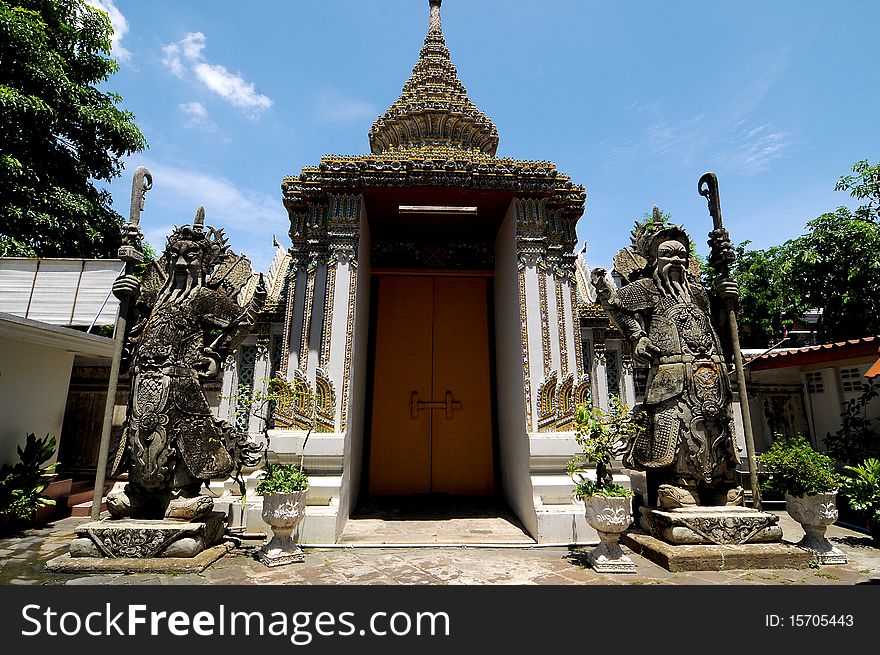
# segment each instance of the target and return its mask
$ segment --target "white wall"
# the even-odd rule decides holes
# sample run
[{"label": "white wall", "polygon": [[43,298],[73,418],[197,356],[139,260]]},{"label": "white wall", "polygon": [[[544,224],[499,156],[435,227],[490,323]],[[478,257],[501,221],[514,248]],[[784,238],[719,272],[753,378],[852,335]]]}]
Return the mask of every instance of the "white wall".
[{"label": "white wall", "polygon": [[72,367],[75,354],[64,349],[0,338],[0,464],[13,464],[18,461],[17,446],[25,444],[27,433],[32,432],[39,438],[44,437],[47,433],[55,436],[60,443],[62,426]]},{"label": "white wall", "polygon": [[[533,499],[533,492],[529,470],[529,447],[525,411],[520,305],[516,245],[516,214],[512,204],[495,240],[495,273],[494,284],[497,416],[499,435],[499,457],[502,489],[505,499],[530,534],[536,536],[539,530]],[[532,363],[540,371],[542,366],[541,358]],[[540,339],[540,323],[536,332]]]},{"label": "white wall", "polygon": [[[343,460],[342,486],[339,509],[337,515],[337,536],[341,533],[349,517],[357,502],[363,474],[365,423],[365,410],[367,378],[370,372],[367,368],[367,360],[369,337],[369,330],[371,270],[370,260],[371,242],[366,210],[361,212],[354,328],[352,341],[351,364],[349,391],[350,395],[347,413],[347,421]],[[340,388],[340,403],[342,401]]]}]

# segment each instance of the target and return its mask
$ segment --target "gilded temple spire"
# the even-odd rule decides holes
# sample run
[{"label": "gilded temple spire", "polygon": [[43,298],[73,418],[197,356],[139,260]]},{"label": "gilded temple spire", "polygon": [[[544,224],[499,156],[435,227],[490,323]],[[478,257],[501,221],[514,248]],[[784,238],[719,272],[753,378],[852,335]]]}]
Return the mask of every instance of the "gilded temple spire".
[{"label": "gilded temple spire", "polygon": [[442,34],[442,25],[440,9],[443,0],[429,0],[430,9],[429,30],[428,34]]},{"label": "gilded temple spire", "polygon": [[426,150],[451,147],[465,154],[471,153],[494,157],[497,149],[498,137],[496,126],[468,98],[466,89],[459,79],[443,36],[440,9],[442,0],[429,0],[430,14],[428,31],[417,63],[398,100],[374,123],[369,135],[372,153],[376,154],[392,152],[405,153],[415,149]]}]

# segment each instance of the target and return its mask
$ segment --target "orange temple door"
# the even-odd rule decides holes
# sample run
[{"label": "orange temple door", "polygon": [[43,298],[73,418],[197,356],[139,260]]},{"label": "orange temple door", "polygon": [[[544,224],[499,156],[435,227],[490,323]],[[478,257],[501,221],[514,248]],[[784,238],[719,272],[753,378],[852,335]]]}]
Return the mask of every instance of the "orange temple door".
[{"label": "orange temple door", "polygon": [[369,480],[369,493],[380,495],[438,493],[485,495],[494,492],[494,483],[487,288],[486,277],[437,277],[381,276],[378,285],[375,361]]}]

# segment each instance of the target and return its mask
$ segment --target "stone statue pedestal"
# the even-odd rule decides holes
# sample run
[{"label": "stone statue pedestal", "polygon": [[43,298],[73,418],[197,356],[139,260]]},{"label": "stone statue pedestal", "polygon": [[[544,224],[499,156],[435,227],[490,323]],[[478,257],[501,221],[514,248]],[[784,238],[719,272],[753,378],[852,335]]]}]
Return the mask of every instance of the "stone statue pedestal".
[{"label": "stone statue pedestal", "polygon": [[644,507],[640,508],[641,517],[640,522],[641,527],[655,537],[671,544],[702,544],[735,545],[750,543],[773,543],[782,541],[782,529],[778,525],[779,517],[773,514],[745,507],[729,506],[696,506],[667,510],[655,509]]},{"label": "stone statue pedestal", "polygon": [[69,553],[46,563],[49,570],[64,572],[99,571],[128,572],[198,572],[227,552],[229,544],[221,543],[225,529],[225,515],[221,512],[212,512],[198,521],[174,520],[104,519],[83,524],[76,528],[76,537],[71,543]]},{"label": "stone statue pedestal", "polygon": [[696,506],[668,510],[641,507],[640,530],[633,530],[624,534],[621,540],[628,548],[672,572],[794,568],[799,569],[806,568],[813,557],[809,552],[793,544],[782,541],[782,529],[778,526],[779,516],[745,507]]}]

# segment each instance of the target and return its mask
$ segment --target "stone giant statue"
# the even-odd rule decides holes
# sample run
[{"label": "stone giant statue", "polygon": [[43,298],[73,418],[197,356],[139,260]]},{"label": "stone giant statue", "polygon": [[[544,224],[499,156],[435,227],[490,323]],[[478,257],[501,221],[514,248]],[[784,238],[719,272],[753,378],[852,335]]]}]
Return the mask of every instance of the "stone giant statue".
[{"label": "stone giant statue", "polygon": [[199,494],[200,486],[211,478],[226,476],[244,466],[255,466],[259,461],[261,448],[229,423],[214,417],[200,383],[216,377],[226,356],[250,332],[266,296],[261,276],[250,303],[241,307],[236,298],[253,276],[248,258],[232,253],[221,230],[204,226],[204,210],[200,207],[193,225],[175,228],[159,261],[151,263],[140,281],[134,276],[119,277],[113,288],[115,295],[132,299],[132,314],[122,370],[129,369],[131,390],[121,442],[114,463],[114,472],[127,469],[129,481],[123,492],[110,493],[106,506],[113,517],[198,519],[212,510],[213,499]]},{"label": "stone giant statue", "polygon": [[[667,222],[655,206],[653,217],[635,225],[631,246],[622,250],[615,258],[615,271],[624,281],[619,288],[610,282],[604,269],[595,269],[592,276],[600,301],[616,327],[630,343],[635,358],[650,365],[643,406],[647,424],[632,440],[623,461],[626,466],[647,472],[648,503],[666,509],[698,505],[742,505],[742,489],[736,485],[737,450],[733,431],[732,398],[725,353],[713,320],[709,296],[700,282],[699,263],[690,253],[690,236],[680,227]],[[725,282],[717,288],[721,298],[735,298],[738,292],[735,282]]]}]

